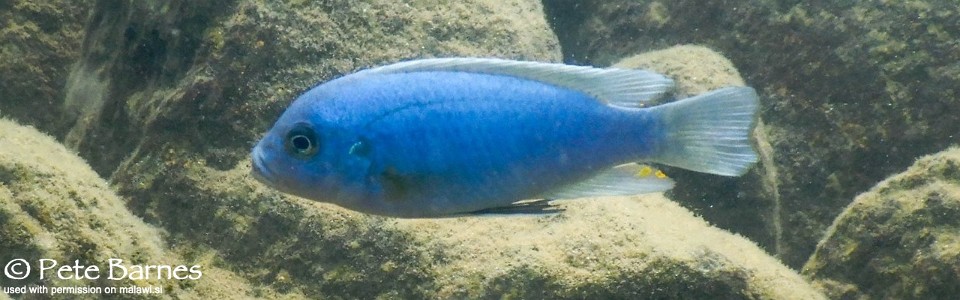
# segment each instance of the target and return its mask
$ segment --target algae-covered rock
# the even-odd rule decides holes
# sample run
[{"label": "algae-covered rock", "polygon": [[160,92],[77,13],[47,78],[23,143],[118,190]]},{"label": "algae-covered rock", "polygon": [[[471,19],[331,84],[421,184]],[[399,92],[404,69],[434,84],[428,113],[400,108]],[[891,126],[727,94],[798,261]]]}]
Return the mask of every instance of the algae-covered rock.
[{"label": "algae-covered rock", "polygon": [[[741,226],[740,220],[753,217],[734,210],[714,210],[706,200],[713,190],[689,191],[690,198],[674,197],[716,225],[747,235],[795,267],[801,266],[836,215],[858,194],[887,176],[910,165],[915,157],[939,151],[956,142],[960,126],[955,114],[960,108],[960,65],[956,42],[960,37],[960,9],[953,0],[870,1],[783,1],[765,0],[737,1],[547,1],[543,3],[561,42],[566,62],[606,65],[633,54],[681,44],[701,44],[716,50],[730,59],[745,78],[747,85],[757,88],[761,98],[761,112],[765,125],[762,133],[769,137],[773,164],[769,170],[776,180],[767,190],[780,202],[779,217],[767,219],[764,232],[755,231],[756,226]],[[744,208],[771,198],[767,195],[744,193],[734,205]],[[756,181],[729,182],[730,190],[760,190]]]},{"label": "algae-covered rock", "polygon": [[697,45],[681,45],[659,50],[642,53],[621,59],[611,66],[619,68],[650,69],[674,79],[676,84],[675,98],[685,98],[701,94],[711,90],[728,86],[745,86],[744,82],[733,63],[722,55],[706,47]]},{"label": "algae-covered rock", "polygon": [[[747,241],[713,228],[661,197],[582,200],[567,203],[567,212],[551,217],[474,217],[433,220],[399,220],[365,215],[334,206],[282,195],[252,180],[248,161],[224,172],[186,154],[171,149],[125,163],[113,177],[122,180],[124,193],[138,200],[134,208],[183,239],[214,247],[230,265],[249,278],[279,291],[299,291],[305,294],[353,298],[397,297],[414,298],[466,298],[508,296],[560,298],[627,297],[664,297],[783,298],[793,294],[818,297],[799,277]],[[698,47],[680,47],[677,52],[706,54],[713,53]],[[695,90],[703,87],[689,83],[678,67],[672,74]],[[664,52],[653,57],[671,57]],[[707,65],[710,60],[696,56]]]},{"label": "algae-covered rock", "polygon": [[[0,279],[0,286],[7,287],[39,286],[52,287],[92,287],[99,288],[136,286],[162,289],[146,294],[122,294],[122,298],[216,298],[232,295],[256,295],[250,285],[235,275],[216,267],[211,252],[196,248],[189,251],[195,255],[188,259],[168,249],[162,237],[162,231],[145,223],[126,209],[124,201],[110,190],[105,182],[81,159],[48,136],[30,127],[24,127],[0,118],[0,250],[0,263],[9,268]],[[134,278],[135,265],[170,265],[199,266],[200,278],[193,280],[168,279],[167,275],[144,275],[145,279]],[[93,293],[53,295],[49,292],[38,294],[14,295],[38,299],[57,298],[71,299],[82,298],[100,298],[105,295]],[[73,269],[60,275],[56,272],[62,265],[85,265],[77,279]],[[40,277],[42,264],[51,265],[51,261],[40,260],[54,260],[58,265]],[[120,259],[125,269],[111,266],[111,259]],[[98,270],[91,273],[86,271],[89,266],[97,266]],[[196,275],[180,272],[180,277]],[[20,280],[9,276],[26,276]],[[60,279],[62,275],[74,278]]]},{"label": "algae-covered rock", "polygon": [[819,243],[814,254],[803,268],[803,274],[813,280],[834,298],[855,299],[951,299],[960,294],[960,148],[952,148],[946,151],[921,158],[905,172],[892,176],[858,197],[841,214],[829,229],[826,238]]},{"label": "algae-covered rock", "polygon": [[72,72],[65,105],[78,119],[65,138],[65,144],[76,149],[102,175],[109,176],[126,158],[157,154],[161,144],[197,155],[207,163],[226,170],[245,158],[252,143],[299,93],[320,82],[368,67],[413,58],[432,56],[492,56],[544,61],[559,61],[556,38],[547,26],[538,1],[417,1],[408,3],[393,1],[167,1],[151,0],[123,2],[98,2],[87,30],[83,58]]},{"label": "algae-covered rock", "polygon": [[102,175],[110,176],[134,213],[170,232],[176,243],[215,248],[230,267],[242,270],[245,278],[261,280],[284,292],[304,291],[312,295],[344,295],[364,298],[397,295],[415,297],[424,295],[430,276],[419,257],[430,255],[403,248],[408,237],[402,232],[380,230],[379,222],[360,216],[318,215],[275,197],[254,197],[244,192],[224,196],[208,185],[247,186],[215,176],[209,172],[229,169],[247,160],[250,147],[298,94],[317,83],[367,67],[405,59],[432,56],[491,56],[542,61],[558,61],[560,56],[555,37],[545,22],[539,1],[344,1],[322,2],[298,1],[227,1],[223,2],[165,1],[100,2],[94,7],[83,50],[83,57],[72,72],[65,105],[76,117],[77,122],[63,139],[74,148]]},{"label": "algae-covered rock", "polygon": [[617,197],[571,200],[560,204],[565,210],[560,214],[547,217],[489,217],[454,219],[397,221],[395,227],[412,233],[428,247],[444,249],[447,263],[438,266],[437,288],[439,298],[477,298],[500,297],[527,299],[554,299],[558,298],[599,299],[627,298],[638,299],[818,299],[823,297],[791,270],[747,240],[712,226],[658,193],[636,197]]},{"label": "algae-covered rock", "polygon": [[79,0],[14,0],[0,2],[0,68],[0,113],[8,117],[15,116],[19,121],[33,125],[47,132],[62,134],[73,124],[63,118],[62,106],[65,96],[65,87],[71,64],[79,58],[83,34],[83,27],[90,11],[91,1]]},{"label": "algae-covered rock", "polygon": [[[821,298],[801,278],[746,240],[714,228],[660,196],[637,198],[586,199],[564,203],[566,213],[543,217],[477,217],[430,220],[398,220],[366,215],[277,193],[251,179],[247,159],[249,148],[297,94],[321,81],[373,65],[422,56],[489,56],[554,62],[559,56],[555,38],[544,21],[539,1],[478,1],[417,1],[403,4],[394,1],[276,2],[251,1],[203,2],[137,1],[117,3],[97,2],[87,29],[82,58],[70,76],[65,106],[76,122],[64,139],[100,173],[108,176],[135,215],[169,233],[165,240],[184,261],[206,259],[229,271],[196,283],[234,287],[246,297],[399,298],[460,298],[514,296],[564,298],[632,297]],[[254,283],[254,289],[228,280]],[[695,84],[682,84],[692,92]]]},{"label": "algae-covered rock", "polygon": [[550,216],[503,216],[493,215],[435,219],[394,219],[366,215],[332,205],[279,194],[249,177],[250,165],[244,164],[226,172],[193,164],[197,175],[181,179],[178,193],[190,194],[193,204],[178,203],[162,204],[157,210],[180,209],[182,224],[168,224],[168,227],[191,226],[202,229],[190,237],[216,246],[225,259],[254,280],[279,291],[294,290],[311,295],[351,298],[397,297],[408,298],[642,298],[819,299],[823,296],[791,270],[747,240],[714,227],[660,195],[569,200],[558,204],[566,211]]},{"label": "algae-covered rock", "polygon": [[[672,199],[678,200],[698,214],[710,216],[721,224],[731,228],[736,228],[737,232],[761,240],[775,240],[779,231],[774,227],[780,214],[780,204],[775,191],[776,179],[776,170],[772,158],[769,141],[763,122],[758,117],[757,126],[751,135],[761,161],[742,177],[726,177],[667,167],[663,168],[678,184],[666,194]],[[722,55],[706,47],[695,45],[680,45],[661,50],[643,53],[625,58],[615,63],[612,67],[650,69],[673,78],[677,84],[673,99],[679,99],[701,94],[708,91],[728,86],[745,86],[744,82],[734,65]],[[778,250],[775,244],[772,250]],[[743,197],[750,194],[754,197]]]}]

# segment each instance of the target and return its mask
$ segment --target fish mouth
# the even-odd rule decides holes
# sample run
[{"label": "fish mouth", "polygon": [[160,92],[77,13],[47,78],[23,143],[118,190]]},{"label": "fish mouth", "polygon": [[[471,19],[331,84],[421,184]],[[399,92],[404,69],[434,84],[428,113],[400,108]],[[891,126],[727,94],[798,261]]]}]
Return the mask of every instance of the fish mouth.
[{"label": "fish mouth", "polygon": [[264,163],[264,156],[259,146],[252,151],[252,167],[251,174],[255,179],[264,184],[270,186],[274,186],[275,184],[273,181],[273,173]]}]

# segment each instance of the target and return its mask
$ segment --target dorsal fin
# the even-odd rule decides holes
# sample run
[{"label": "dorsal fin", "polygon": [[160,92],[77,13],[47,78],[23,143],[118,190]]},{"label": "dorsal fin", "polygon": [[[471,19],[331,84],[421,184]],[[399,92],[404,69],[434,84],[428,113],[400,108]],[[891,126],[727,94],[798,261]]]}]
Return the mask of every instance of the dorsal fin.
[{"label": "dorsal fin", "polygon": [[355,74],[383,74],[434,71],[453,71],[512,76],[546,83],[583,92],[603,102],[622,107],[639,107],[644,102],[659,99],[674,88],[674,81],[662,75],[651,71],[634,69],[600,68],[559,64],[486,58],[435,58],[406,61],[362,71]]}]

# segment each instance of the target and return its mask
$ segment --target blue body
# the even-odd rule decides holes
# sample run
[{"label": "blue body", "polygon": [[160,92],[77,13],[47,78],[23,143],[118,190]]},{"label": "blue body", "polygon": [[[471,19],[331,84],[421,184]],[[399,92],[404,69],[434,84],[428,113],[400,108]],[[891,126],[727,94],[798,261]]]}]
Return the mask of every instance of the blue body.
[{"label": "blue body", "polygon": [[[441,71],[348,76],[317,86],[296,100],[254,150],[254,169],[264,180],[283,191],[369,213],[407,217],[436,216],[508,205],[582,180],[617,165],[643,159],[656,150],[662,134],[656,114],[649,110],[614,107],[601,102],[581,92],[535,81],[500,75]],[[308,158],[287,155],[283,148],[285,133],[294,124],[308,124],[318,133],[320,146],[317,154]]]}]

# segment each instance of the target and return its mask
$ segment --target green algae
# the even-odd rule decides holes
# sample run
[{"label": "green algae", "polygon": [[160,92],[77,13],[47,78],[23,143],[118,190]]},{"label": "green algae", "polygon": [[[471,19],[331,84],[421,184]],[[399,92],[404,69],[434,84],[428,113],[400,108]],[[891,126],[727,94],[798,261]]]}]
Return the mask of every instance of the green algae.
[{"label": "green algae", "polygon": [[[76,81],[68,81],[68,102],[88,105],[68,106],[77,121],[62,138],[115,186],[121,196],[116,214],[141,217],[147,225],[141,235],[161,242],[134,242],[172,250],[133,250],[116,254],[140,261],[189,262],[211,266],[200,281],[163,281],[173,297],[237,297],[278,298],[325,297],[330,298],[597,297],[658,297],[713,296],[729,298],[822,298],[803,279],[746,240],[713,227],[660,195],[638,198],[591,199],[565,204],[569,213],[547,218],[502,219],[480,218],[430,220],[396,220],[374,217],[273,192],[249,178],[248,147],[296,94],[314,84],[368,66],[420,56],[490,56],[545,61],[560,60],[555,37],[547,27],[538,2],[468,1],[464,2],[418,1],[402,5],[385,1],[347,1],[313,4],[303,2],[231,1],[215,5],[207,3],[147,1],[114,6],[101,3],[94,7],[82,57],[73,69]],[[692,64],[672,70],[688,94],[707,87],[711,74],[691,73],[689,65],[712,64],[699,55],[689,56]],[[44,235],[42,224],[16,221],[24,224],[6,227],[1,242],[17,245],[13,240]],[[104,238],[95,235],[63,247],[65,255],[96,252]],[[30,212],[0,213],[0,221],[43,219],[48,208],[39,207]],[[669,4],[651,5],[650,22],[659,26],[671,25]],[[116,220],[97,215],[81,219],[97,231],[109,232]],[[27,242],[17,252],[48,255],[43,248]],[[656,56],[665,67],[680,54]],[[28,177],[8,172],[3,183]],[[736,69],[728,63],[718,71],[736,75]],[[48,243],[58,243],[62,238],[45,238]],[[63,199],[84,199],[67,193]]]},{"label": "green algae", "polygon": [[[716,183],[717,179],[683,175],[693,189],[678,187],[675,199],[722,227],[749,236],[796,268],[804,262],[832,220],[858,194],[885,177],[913,163],[915,157],[939,151],[954,143],[960,128],[953,113],[957,108],[960,52],[955,51],[960,13],[952,0],[806,2],[757,0],[735,3],[720,1],[646,1],[591,2],[545,1],[546,10],[563,48],[566,61],[604,66],[636,53],[666,48],[678,44],[699,44],[715,49],[730,59],[745,77],[747,84],[758,89],[761,99],[761,113],[777,173],[773,197],[763,192],[759,178]],[[695,187],[723,185],[722,191],[739,189],[738,201],[715,203],[704,201],[718,190]],[[769,214],[769,207],[754,205],[779,197],[784,215],[779,219],[750,217]]]},{"label": "green algae", "polygon": [[[139,299],[201,298],[232,294],[250,289],[249,284],[212,264],[209,258],[201,256],[188,259],[168,247],[162,230],[147,224],[126,209],[124,200],[109,189],[106,182],[97,176],[85,162],[48,136],[28,127],[24,127],[0,118],[0,175],[3,179],[0,185],[0,243],[4,249],[0,254],[0,259],[5,263],[22,258],[35,265],[41,259],[54,259],[59,265],[72,264],[76,259],[82,265],[96,265],[106,273],[110,259],[122,259],[127,264],[154,265],[169,264],[200,265],[204,275],[216,280],[168,280],[164,278],[136,279],[126,278],[114,280],[103,274],[96,279],[58,279],[48,274],[42,280],[36,271],[26,278],[19,280],[3,276],[0,280],[2,286],[44,285],[48,287],[65,286],[116,287],[138,286],[164,288],[164,294],[125,294],[122,298]],[[103,295],[89,294],[78,295],[65,294],[61,295],[28,295],[32,297],[65,299],[98,298]],[[193,252],[210,252],[197,246]]]},{"label": "green algae", "polygon": [[[62,118],[63,111],[60,106],[64,99],[66,79],[70,71],[70,65],[80,57],[83,27],[90,9],[88,1],[57,0],[55,1],[6,1],[0,5],[0,46],[0,113],[8,117],[14,116],[22,122],[31,124],[46,131],[61,134],[70,127],[69,119]],[[18,101],[18,99],[29,99],[29,101]]]},{"label": "green algae", "polygon": [[803,273],[834,298],[911,298],[936,299],[949,298],[960,292],[956,284],[960,279],[960,275],[956,271],[960,266],[960,180],[960,149],[952,148],[946,151],[919,159],[915,164],[902,173],[892,176],[856,198],[843,212],[831,226],[825,239],[819,243],[816,251],[803,268]]}]

